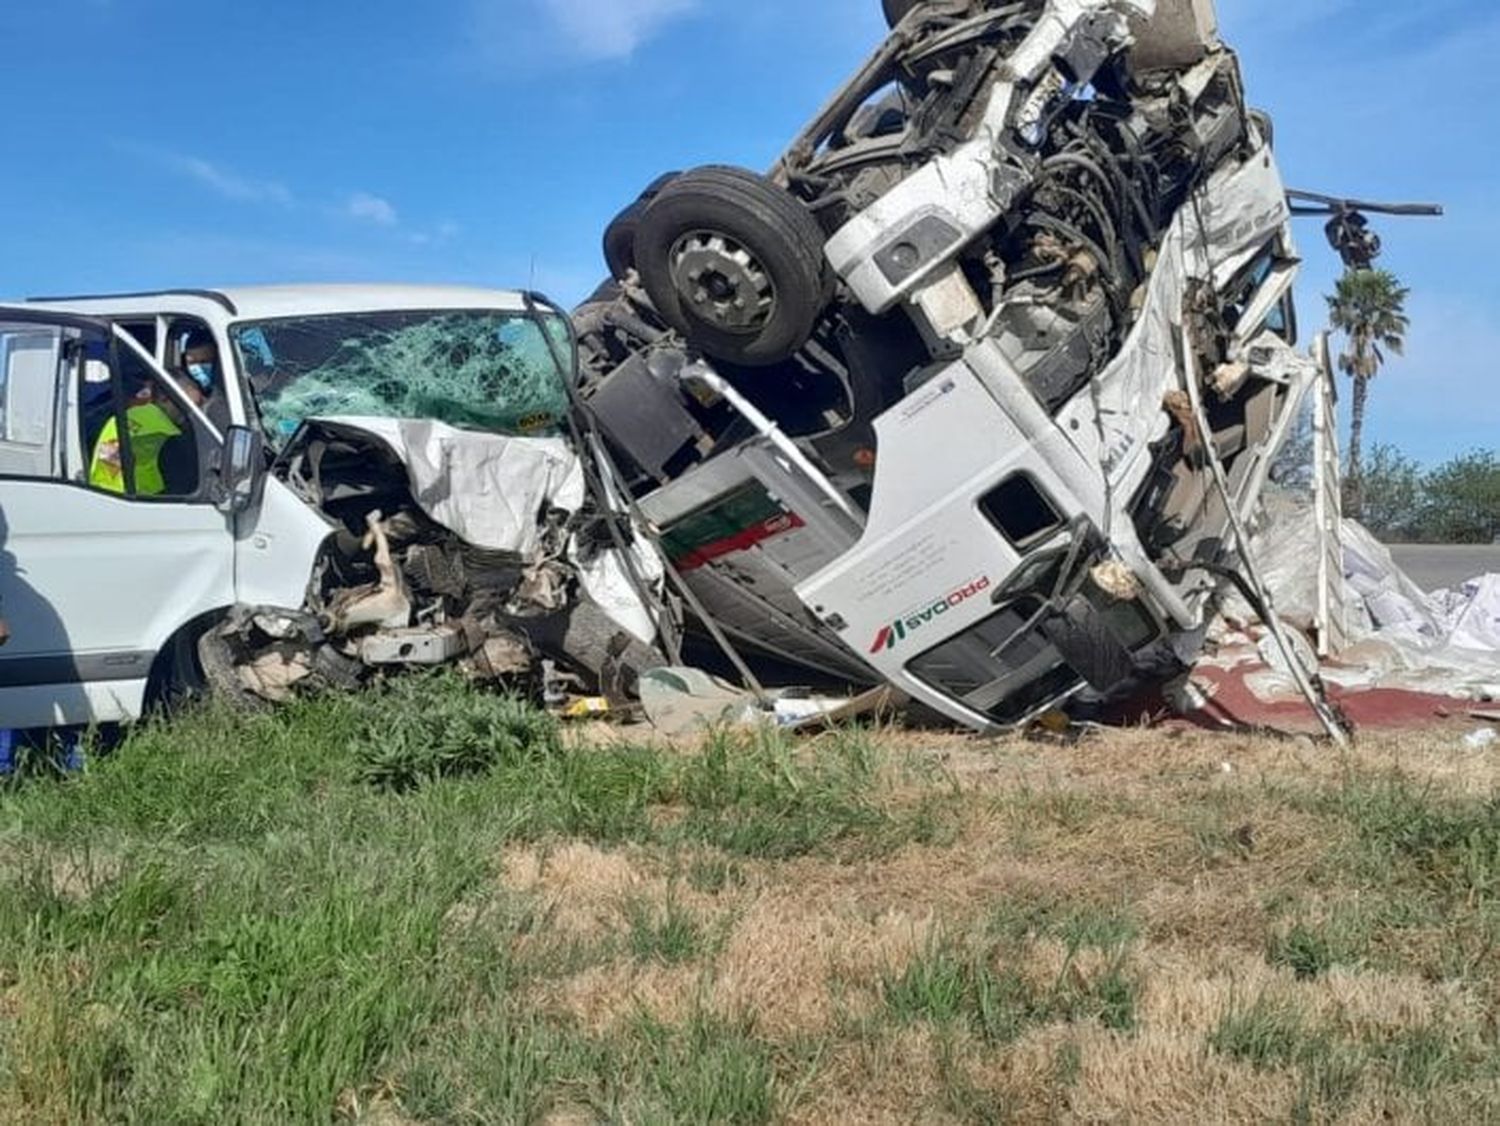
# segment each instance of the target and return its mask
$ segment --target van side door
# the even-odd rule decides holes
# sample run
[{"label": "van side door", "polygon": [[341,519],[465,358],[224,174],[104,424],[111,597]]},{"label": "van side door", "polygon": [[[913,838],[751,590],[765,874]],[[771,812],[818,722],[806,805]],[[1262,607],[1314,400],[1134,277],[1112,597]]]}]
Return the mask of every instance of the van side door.
[{"label": "van side door", "polygon": [[[0,650],[0,728],[129,721],[141,715],[157,658],[183,628],[234,603],[234,537],[231,522],[213,507],[209,471],[218,455],[219,434],[135,338],[101,321],[11,307],[0,309],[0,610],[10,626],[11,641]],[[124,474],[105,471],[123,464]]]}]

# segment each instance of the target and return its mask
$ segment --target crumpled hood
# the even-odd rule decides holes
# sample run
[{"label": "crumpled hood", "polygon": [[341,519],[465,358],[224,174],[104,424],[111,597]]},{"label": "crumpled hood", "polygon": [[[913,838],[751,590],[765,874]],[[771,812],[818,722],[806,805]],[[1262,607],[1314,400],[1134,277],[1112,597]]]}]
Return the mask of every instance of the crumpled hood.
[{"label": "crumpled hood", "polygon": [[[374,440],[404,464],[414,500],[428,517],[474,547],[531,559],[541,550],[541,513],[550,508],[570,513],[580,511],[588,498],[582,461],[564,438],[513,437],[462,430],[439,422],[368,417],[334,417],[307,419],[282,456],[297,453],[315,433]],[[618,550],[583,554],[575,537],[570,540],[567,553],[587,594],[619,625],[645,644],[654,644],[659,631],[651,612],[641,597]],[[642,534],[630,549],[634,573],[659,590],[664,577],[663,563]]]},{"label": "crumpled hood", "polygon": [[339,417],[308,420],[287,451],[292,453],[307,440],[311,428],[331,434],[371,438],[391,452],[407,469],[413,497],[429,517],[475,547],[530,556],[539,545],[539,513],[549,507],[575,513],[583,506],[586,494],[582,463],[564,438],[513,437],[462,430],[439,422],[368,417]]}]

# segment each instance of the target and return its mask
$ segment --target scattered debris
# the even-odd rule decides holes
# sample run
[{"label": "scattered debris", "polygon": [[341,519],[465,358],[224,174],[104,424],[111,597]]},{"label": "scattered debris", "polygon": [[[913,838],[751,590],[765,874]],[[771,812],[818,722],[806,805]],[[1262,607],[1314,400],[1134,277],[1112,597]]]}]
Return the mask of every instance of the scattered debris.
[{"label": "scattered debris", "polygon": [[[364,528],[364,535],[336,534],[320,559],[303,618],[266,612],[232,615],[209,644],[228,647],[243,687],[260,698],[278,702],[303,681],[349,688],[384,669],[458,665],[474,678],[540,688],[545,659],[564,662],[586,675],[556,700],[559,711],[597,715],[596,695],[624,704],[633,694],[640,673],[663,662],[649,611],[628,584],[597,565],[612,552],[595,525],[602,517],[586,493],[580,459],[562,438],[522,438],[462,431],[439,423],[341,419],[307,422],[289,441],[280,458],[287,485],[340,529]],[[637,549],[636,566],[659,582],[661,572],[650,553]]]},{"label": "scattered debris", "polygon": [[1464,742],[1466,749],[1473,751],[1485,750],[1500,743],[1500,732],[1493,728],[1482,728],[1471,733],[1465,737]]},{"label": "scattered debris", "polygon": [[[1070,730],[1064,706],[1101,710],[1164,685],[1170,706],[1229,724],[1244,697],[1300,701],[1336,741],[1349,727],[1328,686],[1500,694],[1500,575],[1433,601],[1415,590],[1339,511],[1331,361],[1325,337],[1300,351],[1292,292],[1300,263],[1268,116],[1249,107],[1238,58],[1220,39],[1211,0],[934,0],[886,5],[893,32],[763,174],[716,165],[661,176],[609,226],[604,243],[612,278],[569,318],[531,294],[307,288],[73,299],[7,313],[28,324],[56,314],[47,346],[76,365],[92,405],[67,427],[95,435],[125,400],[119,356],[164,387],[180,342],[154,336],[194,311],[192,330],[215,340],[237,392],[185,425],[224,453],[201,491],[230,519],[203,555],[219,562],[169,638],[145,638],[120,655],[143,667],[63,715],[37,691],[4,699],[39,723],[132,720],[196,662],[209,689],[250,708],[314,689],[350,690],[399,670],[452,666],[574,718],[644,713],[666,733],[740,721],[810,728],[911,703],[981,732],[1037,723],[1056,734]],[[1319,504],[1303,526],[1265,518],[1270,465],[1309,395],[1319,422]],[[1301,209],[1325,209],[1336,244],[1372,260],[1378,249],[1361,213],[1380,207],[1296,194]],[[682,665],[686,624],[707,631],[747,688]],[[756,658],[812,688],[765,690]],[[24,636],[6,654],[56,655]],[[78,400],[49,385],[37,402]]]},{"label": "scattered debris", "polygon": [[659,732],[670,736],[693,734],[718,727],[770,725],[793,730],[808,730],[887,712],[898,703],[899,696],[888,688],[878,688],[852,698],[822,697],[806,689],[779,689],[766,700],[695,668],[658,668],[645,672],[640,679],[641,703],[648,719]]}]

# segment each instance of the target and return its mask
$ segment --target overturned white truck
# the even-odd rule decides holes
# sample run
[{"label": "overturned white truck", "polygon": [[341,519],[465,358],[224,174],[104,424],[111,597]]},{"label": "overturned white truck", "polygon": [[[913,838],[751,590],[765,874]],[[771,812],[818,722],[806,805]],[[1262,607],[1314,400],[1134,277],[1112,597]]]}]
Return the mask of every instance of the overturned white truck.
[{"label": "overturned white truck", "polygon": [[892,34],[796,139],[768,176],[717,165],[661,177],[611,225],[604,247],[614,277],[573,315],[582,354],[581,402],[620,483],[707,616],[737,641],[854,683],[888,682],[953,720],[980,730],[1015,725],[1084,691],[1103,695],[1175,667],[1196,649],[1211,605],[1227,583],[1235,526],[1252,514],[1295,412],[1327,366],[1298,353],[1292,292],[1297,263],[1268,117],[1248,108],[1236,55],[1219,40],[1210,0],[886,0]]}]

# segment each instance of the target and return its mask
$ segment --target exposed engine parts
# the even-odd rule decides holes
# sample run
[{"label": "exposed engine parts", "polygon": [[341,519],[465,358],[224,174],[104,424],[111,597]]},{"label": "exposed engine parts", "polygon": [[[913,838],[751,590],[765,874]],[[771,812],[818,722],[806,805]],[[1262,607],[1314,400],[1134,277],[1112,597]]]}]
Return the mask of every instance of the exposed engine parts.
[{"label": "exposed engine parts", "polygon": [[[569,669],[571,690],[602,695],[621,705],[632,697],[638,673],[663,662],[652,645],[619,626],[590,594],[582,577],[592,515],[581,494],[532,482],[513,489],[515,525],[504,532],[513,542],[505,549],[480,547],[432,517],[415,495],[412,469],[390,444],[393,435],[376,436],[343,422],[309,425],[282,458],[287,482],[343,529],[331,538],[315,572],[304,615],[242,609],[207,637],[201,646],[217,688],[244,699],[284,700],[294,688],[354,686],[386,670],[454,665],[471,677],[540,696]],[[499,451],[528,441],[453,431],[444,440],[465,447]]]}]

